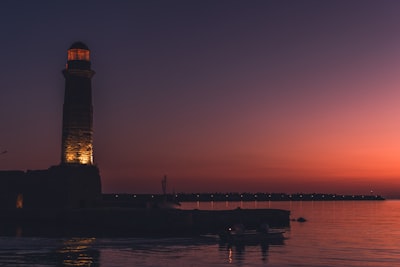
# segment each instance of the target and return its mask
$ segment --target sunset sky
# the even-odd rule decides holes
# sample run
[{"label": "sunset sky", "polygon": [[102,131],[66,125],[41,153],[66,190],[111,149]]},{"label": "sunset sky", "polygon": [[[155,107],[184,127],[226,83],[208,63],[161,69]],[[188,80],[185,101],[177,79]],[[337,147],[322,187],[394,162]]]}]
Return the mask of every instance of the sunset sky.
[{"label": "sunset sky", "polygon": [[397,198],[400,193],[400,1],[379,0],[307,1],[237,1],[231,0],[147,1],[0,1],[0,151],[9,151],[0,155],[0,170],[44,169],[60,163],[62,110],[64,87],[64,79],[61,72],[67,60],[67,50],[74,41],[83,41],[91,50],[92,69],[97,72],[92,81],[94,112],[94,158],[101,171],[103,192],[161,193],[161,180],[165,173],[168,177],[168,191],[183,192],[317,192],[347,194],[380,194]]}]

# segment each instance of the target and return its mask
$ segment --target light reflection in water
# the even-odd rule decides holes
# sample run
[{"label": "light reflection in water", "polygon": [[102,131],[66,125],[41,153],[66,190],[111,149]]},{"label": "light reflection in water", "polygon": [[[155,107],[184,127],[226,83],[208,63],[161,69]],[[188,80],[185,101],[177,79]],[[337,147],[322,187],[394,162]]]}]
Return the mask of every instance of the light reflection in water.
[{"label": "light reflection in water", "polygon": [[[258,207],[281,208],[291,210],[291,218],[305,217],[308,221],[304,223],[292,221],[284,244],[252,245],[246,245],[245,249],[227,245],[207,239],[173,238],[158,239],[150,238],[127,238],[69,239],[28,237],[29,228],[23,228],[22,237],[15,237],[15,227],[8,229],[0,227],[0,231],[7,232],[9,236],[0,236],[0,266],[85,266],[141,266],[145,267],[164,266],[218,266],[222,267],[243,266],[279,266],[286,267],[309,266],[315,267],[326,266],[345,266],[354,267],[365,266],[388,267],[397,266],[400,261],[399,247],[400,233],[400,201],[389,201],[345,201],[327,202],[307,201],[268,202],[258,201]],[[224,209],[226,205],[225,201],[199,202],[200,209]],[[183,204],[183,208],[196,208],[197,202]],[[244,202],[242,208],[253,208],[254,202]],[[242,204],[238,202],[229,202],[230,208],[236,208]]]},{"label": "light reflection in water", "polygon": [[63,242],[63,246],[56,252],[63,257],[62,263],[67,266],[90,266],[94,263],[94,259],[92,255],[90,255],[89,251],[91,247],[96,239],[94,238],[72,238]]},{"label": "light reflection in water", "polygon": [[230,263],[232,263],[232,248],[231,247],[229,248],[228,261]]},{"label": "light reflection in water", "polygon": [[[232,244],[219,242],[219,250],[221,258],[225,259],[224,263],[227,264],[237,266],[245,266],[244,264],[247,262],[256,262],[261,260],[264,264],[268,262],[268,252],[270,244],[267,242],[247,243],[238,243]],[[279,247],[284,245],[283,243],[281,244],[272,244],[275,248],[279,248]]]}]

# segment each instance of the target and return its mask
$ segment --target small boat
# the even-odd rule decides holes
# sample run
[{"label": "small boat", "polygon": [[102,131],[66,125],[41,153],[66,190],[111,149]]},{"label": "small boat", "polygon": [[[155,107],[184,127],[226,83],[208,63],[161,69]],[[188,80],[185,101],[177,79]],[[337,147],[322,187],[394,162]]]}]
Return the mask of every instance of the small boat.
[{"label": "small boat", "polygon": [[265,243],[270,242],[283,241],[285,231],[278,229],[261,228],[256,230],[245,230],[243,226],[239,225],[240,226],[236,225],[236,226],[229,228],[225,231],[219,234],[220,240],[227,243],[250,244]]}]

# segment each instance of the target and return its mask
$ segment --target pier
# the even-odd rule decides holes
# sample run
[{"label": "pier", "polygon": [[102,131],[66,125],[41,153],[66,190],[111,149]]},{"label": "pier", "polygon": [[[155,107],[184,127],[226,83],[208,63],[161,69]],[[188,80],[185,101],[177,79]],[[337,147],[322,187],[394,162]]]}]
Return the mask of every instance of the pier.
[{"label": "pier", "polygon": [[347,201],[366,201],[385,200],[385,198],[379,195],[374,195],[370,194],[366,195],[349,195],[335,194],[313,193],[309,194],[299,193],[292,194],[282,193],[265,193],[261,192],[255,193],[244,193],[230,192],[228,193],[185,193],[169,194],[165,195],[161,194],[103,194],[102,197],[105,205],[114,206],[125,206],[129,207],[140,205],[144,205],[147,203],[155,202],[166,198],[170,201],[179,203],[180,202],[214,201],[216,202],[221,201],[336,201],[340,200]]}]

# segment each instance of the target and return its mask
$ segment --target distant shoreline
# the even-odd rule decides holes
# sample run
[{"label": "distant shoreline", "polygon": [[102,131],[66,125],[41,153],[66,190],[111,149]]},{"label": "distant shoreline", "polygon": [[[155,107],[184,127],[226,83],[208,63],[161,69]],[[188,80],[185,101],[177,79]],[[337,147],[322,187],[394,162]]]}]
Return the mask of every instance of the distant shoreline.
[{"label": "distant shoreline", "polygon": [[165,200],[179,203],[180,202],[194,202],[201,201],[199,202],[212,201],[218,202],[225,201],[336,201],[368,201],[385,200],[385,198],[379,195],[352,195],[332,194],[314,193],[310,194],[298,193],[294,194],[276,193],[238,193],[188,193],[166,194],[167,195],[159,194],[103,194],[103,201],[110,203],[152,202]]}]

